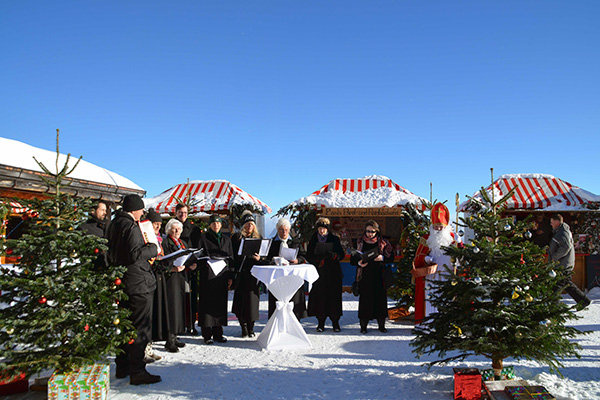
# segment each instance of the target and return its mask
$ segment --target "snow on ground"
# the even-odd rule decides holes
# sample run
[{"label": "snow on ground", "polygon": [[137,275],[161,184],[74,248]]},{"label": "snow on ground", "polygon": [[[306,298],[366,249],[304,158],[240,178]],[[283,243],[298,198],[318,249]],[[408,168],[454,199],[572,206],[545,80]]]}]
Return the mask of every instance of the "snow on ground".
[{"label": "snow on ground", "polygon": [[[379,333],[373,320],[367,335],[360,334],[357,315],[358,299],[350,294],[344,294],[344,315],[342,319],[342,333],[333,333],[330,324],[324,333],[316,333],[316,318],[308,318],[301,321],[314,347],[300,351],[266,351],[261,349],[254,339],[239,338],[240,329],[235,317],[231,316],[229,325],[224,329],[229,341],[224,344],[204,345],[200,337],[180,336],[187,346],[175,354],[165,352],[160,344],[155,344],[153,349],[164,358],[148,366],[148,371],[162,376],[163,381],[154,385],[130,386],[127,379],[118,380],[114,377],[115,369],[111,364],[111,389],[108,396],[110,400],[221,399],[242,399],[249,398],[272,399],[453,399],[453,378],[452,367],[474,367],[486,369],[491,367],[491,361],[483,357],[468,358],[465,362],[428,369],[421,364],[435,357],[416,358],[410,346],[412,324],[408,321],[387,323],[388,333]],[[563,360],[563,378],[556,374],[550,374],[546,366],[527,360],[505,360],[505,365],[514,365],[517,376],[534,385],[543,385],[558,399],[600,399],[600,288],[596,288],[589,294],[594,300],[591,306],[577,314],[584,317],[573,324],[581,330],[589,330],[593,332],[577,339],[582,346],[581,359],[572,358]],[[266,324],[267,301],[264,295],[261,304],[261,319],[257,325],[257,332]],[[10,400],[37,399],[36,395],[29,394],[25,396],[9,396]],[[572,300],[566,296],[564,302],[572,304]]]}]

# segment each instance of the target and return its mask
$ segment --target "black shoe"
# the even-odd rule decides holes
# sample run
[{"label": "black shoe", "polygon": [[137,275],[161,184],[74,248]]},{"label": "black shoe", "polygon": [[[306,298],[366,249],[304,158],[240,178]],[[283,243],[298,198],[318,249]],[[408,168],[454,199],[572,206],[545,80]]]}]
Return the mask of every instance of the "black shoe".
[{"label": "black shoe", "polygon": [[127,377],[128,375],[129,377],[129,367],[128,365],[124,366],[120,367],[122,366],[117,365],[116,370],[116,378],[118,379],[122,379]]},{"label": "black shoe", "polygon": [[169,352],[174,353],[179,352],[179,348],[171,341],[167,341],[165,345],[165,349]]},{"label": "black shoe", "polygon": [[333,332],[340,332],[341,330],[339,323],[339,321],[332,321],[333,328]]},{"label": "black shoe", "polygon": [[324,332],[324,327],[322,326],[318,326],[316,329],[317,332]]},{"label": "black shoe", "polygon": [[367,328],[365,327],[361,327],[360,329],[360,333],[362,334],[366,334],[367,332]]},{"label": "black shoe", "polygon": [[379,328],[378,328],[380,332],[385,333],[387,333],[387,329],[383,326],[379,326]]},{"label": "black shoe", "polygon": [[213,339],[219,343],[225,343],[227,342],[227,338],[222,336],[223,337],[215,337],[217,338]]},{"label": "black shoe", "polygon": [[248,323],[248,337],[254,337],[256,336],[254,330],[254,322],[250,322],[252,323]]},{"label": "black shoe", "polygon": [[145,364],[149,364],[155,362],[155,359],[154,358],[149,356],[145,356],[143,361],[144,361]]},{"label": "black shoe", "polygon": [[208,345],[212,345],[214,342],[214,340],[212,339],[204,339],[204,343]]},{"label": "black shoe", "polygon": [[133,385],[150,384],[157,383],[161,381],[161,377],[158,375],[153,375],[144,370],[144,371],[135,374],[130,377],[130,384]]},{"label": "black shoe", "polygon": [[248,335],[248,337],[252,338],[256,336],[257,335],[253,332],[249,332]]},{"label": "black shoe", "polygon": [[176,337],[175,337],[173,341],[173,342],[178,348],[182,348],[186,346],[186,344],[182,342]]},{"label": "black shoe", "polygon": [[244,338],[249,336],[249,334],[248,329],[246,324],[242,324],[241,327],[241,337]]}]

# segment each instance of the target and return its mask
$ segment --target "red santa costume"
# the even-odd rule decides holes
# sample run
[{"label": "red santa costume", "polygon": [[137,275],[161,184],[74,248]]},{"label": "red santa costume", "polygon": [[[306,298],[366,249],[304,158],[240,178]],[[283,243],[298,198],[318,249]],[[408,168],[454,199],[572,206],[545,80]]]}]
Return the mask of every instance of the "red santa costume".
[{"label": "red santa costume", "polygon": [[449,246],[457,244],[461,245],[460,240],[453,232],[449,224],[450,218],[450,214],[448,209],[444,204],[436,203],[431,210],[431,224],[429,233],[423,236],[420,241],[413,264],[416,269],[420,268],[424,268],[432,264],[437,264],[437,270],[433,273],[426,276],[415,277],[415,323],[419,323],[427,316],[436,311],[428,300],[428,294],[432,289],[426,290],[426,280],[444,280],[453,271],[453,265],[450,256],[446,255],[442,248],[444,246]]}]

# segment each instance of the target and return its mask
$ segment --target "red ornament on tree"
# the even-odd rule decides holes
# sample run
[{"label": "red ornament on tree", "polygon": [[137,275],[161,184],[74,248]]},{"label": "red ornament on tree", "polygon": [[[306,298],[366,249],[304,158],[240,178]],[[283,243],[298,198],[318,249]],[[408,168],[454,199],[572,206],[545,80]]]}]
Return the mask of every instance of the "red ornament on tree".
[{"label": "red ornament on tree", "polygon": [[42,296],[38,301],[40,304],[44,304],[48,301],[47,300],[46,298]]},{"label": "red ornament on tree", "polygon": [[14,251],[10,248],[9,247],[6,251],[7,256],[8,255],[11,255],[13,252]]},{"label": "red ornament on tree", "polygon": [[523,254],[521,254],[520,264],[521,262],[521,264],[525,264],[525,262],[523,258]]},{"label": "red ornament on tree", "polygon": [[136,341],[132,338],[132,339],[127,343],[131,345],[132,344]]},{"label": "red ornament on tree", "polygon": [[89,326],[87,323],[84,328],[84,331],[88,332],[87,331],[89,330]]},{"label": "red ornament on tree", "polygon": [[117,286],[121,284],[121,280],[120,278],[116,278],[115,282],[114,280],[115,285],[117,285]]},{"label": "red ornament on tree", "polygon": [[95,248],[97,249],[94,249],[94,253],[97,254],[99,253],[99,249]]}]

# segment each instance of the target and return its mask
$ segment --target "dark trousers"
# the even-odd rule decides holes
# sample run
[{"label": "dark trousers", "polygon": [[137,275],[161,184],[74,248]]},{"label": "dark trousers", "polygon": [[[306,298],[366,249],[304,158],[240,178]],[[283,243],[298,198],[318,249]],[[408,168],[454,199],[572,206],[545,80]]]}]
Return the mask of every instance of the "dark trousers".
[{"label": "dark trousers", "polygon": [[579,303],[583,300],[587,298],[584,292],[579,289],[572,281],[569,277],[559,283],[560,287],[564,289],[571,298],[577,303]]},{"label": "dark trousers", "polygon": [[210,338],[219,339],[223,337],[223,327],[221,326],[207,327],[202,326],[204,327],[201,327],[201,332],[204,339],[205,340],[212,339]]},{"label": "dark trousers", "polygon": [[144,370],[145,370],[144,356],[146,345],[151,341],[152,333],[152,324],[153,292],[129,295],[129,299],[120,303],[119,306],[130,310],[132,314],[128,317],[136,330],[137,337],[132,344],[125,343],[119,347],[124,351],[115,358],[116,365],[120,368],[125,368],[129,365],[129,371],[132,376]]}]

